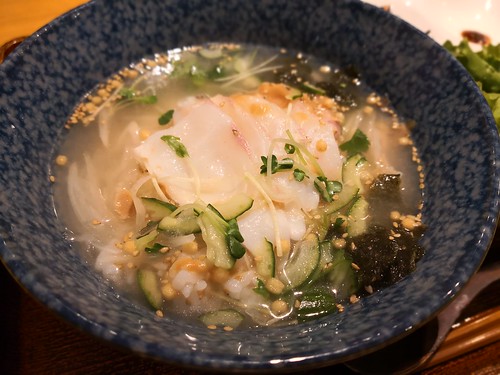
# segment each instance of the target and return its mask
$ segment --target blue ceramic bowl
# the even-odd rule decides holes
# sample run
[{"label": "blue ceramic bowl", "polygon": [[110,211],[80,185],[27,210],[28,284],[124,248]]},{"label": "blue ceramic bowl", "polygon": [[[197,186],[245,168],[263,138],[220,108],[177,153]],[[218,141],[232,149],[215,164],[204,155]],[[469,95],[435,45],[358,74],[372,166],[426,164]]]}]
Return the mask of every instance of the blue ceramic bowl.
[{"label": "blue ceramic bowl", "polygon": [[[193,0],[141,1],[94,1],[56,20],[25,41],[0,67],[0,249],[2,259],[22,285],[38,299],[72,323],[97,336],[138,352],[178,364],[213,369],[291,369],[330,364],[351,359],[381,347],[425,323],[455,296],[481,264],[495,230],[499,206],[499,139],[491,113],[474,83],[464,69],[430,38],[389,14],[360,2],[311,0],[297,1]],[[50,166],[61,138],[64,123],[82,96],[117,70],[146,55],[178,47],[212,41],[246,42],[298,49],[341,65],[353,64],[372,88],[388,96],[401,115],[417,122],[413,135],[426,172],[424,220],[429,228],[421,243],[427,251],[414,273],[395,285],[346,308],[345,312],[295,326],[234,331],[213,331],[167,317],[160,319],[147,309],[122,296],[70,247],[53,207],[53,190],[49,180]]]}]

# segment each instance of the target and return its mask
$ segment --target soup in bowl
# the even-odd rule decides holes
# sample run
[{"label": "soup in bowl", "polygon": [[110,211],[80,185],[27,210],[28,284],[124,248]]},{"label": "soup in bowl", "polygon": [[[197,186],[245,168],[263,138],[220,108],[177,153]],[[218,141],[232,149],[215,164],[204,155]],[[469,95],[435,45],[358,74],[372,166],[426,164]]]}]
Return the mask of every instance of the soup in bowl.
[{"label": "soup in bowl", "polygon": [[472,79],[447,53],[425,35],[379,9],[358,2],[314,3],[202,2],[91,3],[58,20],[23,44],[2,66],[2,214],[1,219],[2,259],[28,291],[68,320],[98,336],[153,357],[192,366],[232,369],[280,369],[340,362],[371,352],[420,326],[451,300],[479,267],[491,240],[498,214],[497,135],[493,120]]}]

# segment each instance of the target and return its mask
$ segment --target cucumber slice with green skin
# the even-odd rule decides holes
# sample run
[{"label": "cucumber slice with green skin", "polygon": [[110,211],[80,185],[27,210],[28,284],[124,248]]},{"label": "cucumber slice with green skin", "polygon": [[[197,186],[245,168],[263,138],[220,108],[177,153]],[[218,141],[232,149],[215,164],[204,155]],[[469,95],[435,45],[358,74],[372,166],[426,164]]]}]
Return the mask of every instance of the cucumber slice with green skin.
[{"label": "cucumber slice with green skin", "polygon": [[358,188],[360,192],[364,192],[364,187],[361,182],[360,175],[361,170],[365,166],[366,160],[363,156],[359,154],[355,154],[347,159],[343,166],[342,171],[342,178],[344,186],[353,186]]},{"label": "cucumber slice with green skin", "polygon": [[355,199],[360,191],[359,187],[351,185],[344,185],[342,191],[338,194],[338,198],[333,200],[332,202],[327,204],[321,208],[322,215],[329,215],[340,210],[345,207]]},{"label": "cucumber slice with green skin", "polygon": [[167,202],[154,198],[146,197],[142,197],[141,200],[146,210],[150,216],[152,220],[160,220],[164,217],[169,215],[177,209],[177,207],[171,203]]},{"label": "cucumber slice with green skin", "polygon": [[327,278],[330,289],[335,292],[339,301],[344,299],[357,292],[359,288],[358,281],[356,273],[352,267],[352,259],[348,256],[344,250],[335,250],[333,253],[333,258],[332,265],[328,274]]},{"label": "cucumber slice with green skin", "polygon": [[358,196],[350,209],[348,213],[347,224],[347,232],[349,236],[354,237],[365,233],[368,227],[368,221],[367,221],[369,205],[367,201],[362,196]]},{"label": "cucumber slice with green skin", "polygon": [[323,241],[319,243],[320,256],[318,266],[314,272],[311,276],[310,283],[312,283],[316,281],[328,272],[330,268],[329,265],[331,265],[333,261],[333,244],[329,241]]},{"label": "cucumber slice with green skin", "polygon": [[256,268],[257,273],[264,278],[270,278],[275,276],[275,260],[274,247],[272,243],[266,239],[264,239],[260,247],[252,249],[252,254],[255,260]]},{"label": "cucumber slice with green skin", "polygon": [[158,277],[155,271],[148,269],[139,269],[137,272],[137,280],[140,288],[144,294],[150,306],[156,310],[162,309],[163,299],[160,286],[160,282]]},{"label": "cucumber slice with green skin", "polygon": [[218,267],[226,269],[231,269],[235,263],[235,259],[232,255],[229,248],[227,238],[227,230],[229,225],[213,213],[211,213],[208,211],[201,212],[198,218],[199,227],[200,227],[203,239],[207,246],[206,255],[208,260]]},{"label": "cucumber slice with green skin", "polygon": [[233,309],[223,309],[202,314],[199,318],[204,325],[208,326],[227,327],[236,328],[242,323],[244,319],[244,315],[237,311]]},{"label": "cucumber slice with green skin", "polygon": [[209,205],[213,209],[220,214],[221,217],[228,221],[236,218],[241,215],[252,207],[253,203],[253,199],[249,197],[245,194],[239,193],[241,194],[237,194],[226,201],[218,204],[214,206]]},{"label": "cucumber slice with green skin", "polygon": [[149,233],[143,236],[136,239],[135,240],[135,244],[136,250],[140,252],[144,251],[147,246],[153,241],[155,240],[158,235],[158,230],[154,230]]},{"label": "cucumber slice with green skin", "polygon": [[300,303],[296,310],[298,322],[303,322],[318,318],[329,314],[338,310],[335,299],[331,294],[324,291],[313,291],[302,294],[299,298]]},{"label": "cucumber slice with green skin", "polygon": [[158,229],[166,232],[171,235],[178,236],[192,234],[200,232],[200,228],[196,215],[190,216],[178,216],[176,217],[166,216],[160,221],[158,225]]},{"label": "cucumber slice with green skin", "polygon": [[305,239],[298,243],[294,249],[292,256],[288,261],[284,269],[284,276],[282,280],[286,286],[285,289],[288,290],[297,288],[306,283],[314,273],[318,266],[320,258],[320,254],[319,243],[317,235],[311,234]]}]

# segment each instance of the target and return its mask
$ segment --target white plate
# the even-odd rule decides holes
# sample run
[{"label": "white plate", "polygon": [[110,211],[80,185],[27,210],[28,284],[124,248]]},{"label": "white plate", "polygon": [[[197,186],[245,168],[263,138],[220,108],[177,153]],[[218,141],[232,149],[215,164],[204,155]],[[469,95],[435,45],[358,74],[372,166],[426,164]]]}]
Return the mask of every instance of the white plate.
[{"label": "white plate", "polygon": [[500,43],[500,0],[364,0],[368,3],[378,6],[389,6],[392,13],[412,24],[424,32],[429,32],[429,35],[441,44],[450,39],[455,44],[462,40],[461,32],[465,30],[477,31],[490,37],[493,44]]}]

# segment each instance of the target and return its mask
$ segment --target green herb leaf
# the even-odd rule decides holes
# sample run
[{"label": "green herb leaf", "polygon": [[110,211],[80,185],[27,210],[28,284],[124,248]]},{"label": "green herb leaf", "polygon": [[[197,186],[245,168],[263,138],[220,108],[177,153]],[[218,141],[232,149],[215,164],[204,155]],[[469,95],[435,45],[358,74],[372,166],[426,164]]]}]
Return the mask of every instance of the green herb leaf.
[{"label": "green herb leaf", "polygon": [[346,220],[341,217],[337,217],[334,223],[333,224],[333,229],[336,230],[340,229]]},{"label": "green herb leaf", "polygon": [[151,254],[157,254],[162,249],[166,247],[165,245],[159,243],[155,243],[153,246],[145,248],[145,252]]},{"label": "green herb leaf", "polygon": [[348,156],[354,155],[354,154],[366,152],[368,150],[370,143],[367,137],[361,130],[357,129],[356,131],[350,140],[340,145],[339,148],[343,151],[347,152]]},{"label": "green herb leaf", "polygon": [[181,143],[180,138],[175,136],[170,135],[166,135],[161,137],[162,140],[175,152],[177,156],[182,158],[188,156],[189,156],[188,152],[185,146]]},{"label": "green herb leaf", "polygon": [[135,95],[135,91],[133,89],[129,88],[123,88],[119,91],[119,95],[124,99],[133,99]]},{"label": "green herb leaf", "polygon": [[294,162],[291,158],[284,158],[279,164],[278,170],[276,171],[288,170],[293,168]]},{"label": "green herb leaf", "polygon": [[[292,169],[294,165],[294,161],[290,158],[285,158],[278,162],[277,157],[273,154],[271,157],[271,174],[274,174],[281,171],[288,170]],[[261,160],[263,164],[263,165],[260,166],[260,174],[267,174],[268,170],[267,171],[267,166],[268,158],[264,156],[261,156]]]},{"label": "green herb leaf", "polygon": [[295,180],[299,182],[303,181],[305,177],[308,177],[304,171],[300,169],[294,169],[293,175]]},{"label": "green herb leaf", "polygon": [[239,230],[239,228],[236,219],[232,219],[228,221],[229,227],[228,231],[228,235],[233,237],[239,241],[239,242],[243,242],[244,240]]},{"label": "green herb leaf", "polygon": [[153,104],[157,103],[157,96],[153,95],[149,95],[151,96],[139,96],[134,98],[133,100],[142,104]]},{"label": "green herb leaf", "polygon": [[287,154],[294,154],[295,152],[295,146],[292,145],[287,143],[286,145],[285,143],[284,149]]},{"label": "green herb leaf", "polygon": [[173,117],[174,111],[172,108],[171,110],[169,110],[160,116],[158,120],[159,125],[166,125],[171,121]]},{"label": "green herb leaf", "polygon": [[226,75],[223,67],[219,65],[216,65],[215,67],[207,72],[207,78],[212,81],[223,77]]},{"label": "green herb leaf", "polygon": [[312,84],[308,82],[304,82],[300,87],[302,91],[308,93],[318,95],[325,95],[326,93],[327,92],[323,89]]},{"label": "green herb leaf", "polygon": [[317,190],[320,194],[321,198],[322,198],[327,202],[333,202],[333,196],[338,193],[342,191],[342,185],[339,181],[335,181],[329,180],[324,176],[318,176],[314,181],[314,185]]},{"label": "green herb leaf", "polygon": [[334,181],[328,180],[325,183],[326,191],[327,191],[329,195],[333,197],[334,194],[341,192],[342,188],[342,184],[338,181]]},{"label": "green herb leaf", "polygon": [[236,259],[239,259],[244,256],[246,250],[238,239],[232,236],[228,236],[227,239],[227,245],[228,245],[231,256]]},{"label": "green herb leaf", "polygon": [[257,285],[253,290],[253,291],[267,299],[271,298],[270,297],[270,292],[265,288],[265,284],[261,279],[257,279]]}]

